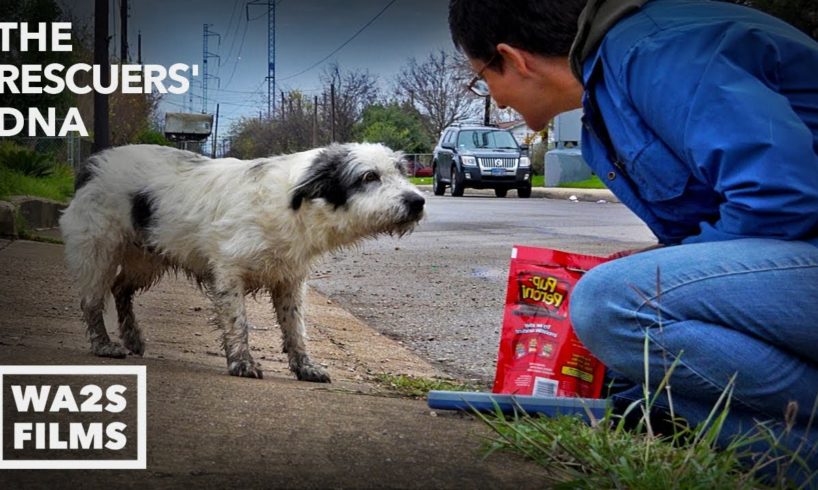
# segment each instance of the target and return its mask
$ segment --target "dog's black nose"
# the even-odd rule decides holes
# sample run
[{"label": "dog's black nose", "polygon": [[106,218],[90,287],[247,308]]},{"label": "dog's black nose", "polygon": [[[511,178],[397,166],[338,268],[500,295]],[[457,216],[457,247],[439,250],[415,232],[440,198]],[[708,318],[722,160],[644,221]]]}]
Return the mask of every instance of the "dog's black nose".
[{"label": "dog's black nose", "polygon": [[405,205],[412,215],[419,215],[423,210],[425,203],[425,199],[421,196],[415,193],[407,193],[403,195],[403,200]]}]

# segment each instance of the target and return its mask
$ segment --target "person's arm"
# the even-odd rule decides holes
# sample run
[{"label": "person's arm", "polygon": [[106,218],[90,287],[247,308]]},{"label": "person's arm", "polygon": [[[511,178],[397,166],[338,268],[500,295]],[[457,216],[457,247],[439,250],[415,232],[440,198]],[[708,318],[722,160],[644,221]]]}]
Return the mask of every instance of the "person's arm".
[{"label": "person's arm", "polygon": [[[812,132],[794,111],[788,99],[777,91],[782,61],[778,46],[762,32],[735,28],[721,33],[719,38],[691,39],[682,35],[675,39],[666,33],[640,43],[626,60],[619,82],[648,126],[683,160],[690,165],[694,175],[708,183],[723,197],[718,220],[712,223],[701,222],[699,234],[685,238],[682,244],[748,237],[764,237],[786,239],[802,238],[818,228],[818,157]],[[815,95],[812,110],[818,110],[818,94]]]}]

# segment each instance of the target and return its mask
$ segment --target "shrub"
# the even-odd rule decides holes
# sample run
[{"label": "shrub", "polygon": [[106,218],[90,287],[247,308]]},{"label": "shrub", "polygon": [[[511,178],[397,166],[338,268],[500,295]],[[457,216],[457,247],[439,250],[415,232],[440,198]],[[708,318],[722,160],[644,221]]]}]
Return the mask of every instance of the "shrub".
[{"label": "shrub", "polygon": [[144,129],[135,136],[134,143],[139,144],[150,144],[166,146],[173,146],[173,143],[168,140],[161,132],[151,129]]},{"label": "shrub", "polygon": [[547,143],[542,142],[534,144],[530,147],[529,154],[533,175],[544,175],[544,161]]},{"label": "shrub", "polygon": [[45,177],[51,175],[54,171],[55,162],[52,155],[37,152],[31,149],[23,147],[8,141],[0,144],[0,165],[21,174],[33,177]]}]

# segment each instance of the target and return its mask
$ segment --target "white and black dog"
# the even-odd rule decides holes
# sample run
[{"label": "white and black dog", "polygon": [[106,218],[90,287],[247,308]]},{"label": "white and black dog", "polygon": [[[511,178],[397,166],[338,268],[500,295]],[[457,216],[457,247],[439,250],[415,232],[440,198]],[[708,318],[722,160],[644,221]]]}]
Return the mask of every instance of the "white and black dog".
[{"label": "white and black dog", "polygon": [[[129,352],[141,355],[146,347],[132,310],[133,294],[156,283],[167,269],[181,270],[197,281],[214,304],[230,375],[262,378],[262,372],[250,353],[244,299],[249,292],[269,291],[283,335],[283,347],[288,356],[290,368],[300,380],[330,382],[327,372],[312,362],[307,353],[304,303],[305,285],[313,262],[322,254],[380,234],[406,234],[423,216],[425,199],[404,177],[401,171],[400,154],[378,144],[336,144],[325,148],[259,160],[209,159],[193,153],[164,147],[145,145],[119,147],[94,155],[77,178],[77,193],[60,220],[68,266],[76,282],[93,351],[97,356],[124,357]],[[110,340],[103,321],[104,299],[109,291],[115,298],[122,346]]]}]

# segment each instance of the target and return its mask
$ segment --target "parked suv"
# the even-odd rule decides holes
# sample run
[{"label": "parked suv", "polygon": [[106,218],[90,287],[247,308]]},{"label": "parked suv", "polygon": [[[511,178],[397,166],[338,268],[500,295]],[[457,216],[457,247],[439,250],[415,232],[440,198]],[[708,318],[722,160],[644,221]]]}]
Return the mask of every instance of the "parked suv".
[{"label": "parked suv", "polygon": [[468,125],[452,125],[444,130],[433,154],[433,190],[435,195],[443,195],[447,186],[451,188],[451,196],[462,196],[465,188],[485,189],[493,188],[497,197],[505,197],[509,189],[516,189],[519,197],[528,198],[531,194],[531,167],[527,153],[528,147],[517,143],[510,131],[490,126]]}]

